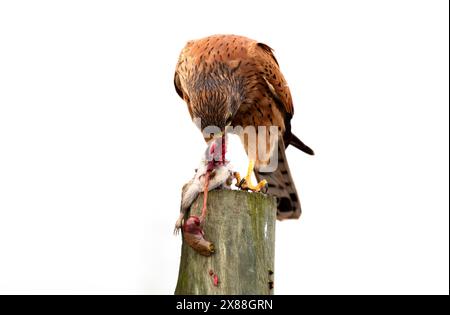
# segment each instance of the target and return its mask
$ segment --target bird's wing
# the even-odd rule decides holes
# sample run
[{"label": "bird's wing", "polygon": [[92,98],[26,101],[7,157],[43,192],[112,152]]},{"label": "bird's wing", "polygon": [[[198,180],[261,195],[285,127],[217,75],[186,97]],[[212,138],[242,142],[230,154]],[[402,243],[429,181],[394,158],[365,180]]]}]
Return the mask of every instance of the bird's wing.
[{"label": "bird's wing", "polygon": [[273,53],[273,50],[268,45],[261,43],[256,43],[254,51],[255,56],[254,57],[259,67],[259,71],[262,75],[277,104],[291,117],[294,113],[294,110],[291,93],[287,83],[283,75],[280,70],[278,62]]},{"label": "bird's wing", "polygon": [[284,121],[286,129],[283,137],[286,147],[292,145],[298,149],[310,155],[314,155],[314,151],[306,145],[291,132],[290,121],[294,113],[294,108],[291,94],[287,83],[283,75],[280,70],[278,62],[273,53],[273,50],[268,46],[262,43],[256,43],[255,58],[259,67],[259,72],[263,77],[268,87],[272,94],[272,96],[281,111],[285,113]]}]

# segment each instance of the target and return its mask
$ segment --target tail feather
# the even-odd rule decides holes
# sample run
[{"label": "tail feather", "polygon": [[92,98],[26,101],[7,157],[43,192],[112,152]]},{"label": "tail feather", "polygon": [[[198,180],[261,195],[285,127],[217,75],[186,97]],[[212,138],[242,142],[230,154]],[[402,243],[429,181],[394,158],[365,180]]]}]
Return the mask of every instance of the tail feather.
[{"label": "tail feather", "polygon": [[291,174],[285,152],[285,146],[283,140],[279,138],[278,149],[278,167],[274,172],[266,173],[255,170],[255,174],[258,181],[266,179],[268,183],[268,194],[277,197],[278,205],[277,217],[279,220],[288,219],[298,219],[301,214],[301,206],[297,191],[293,180]]}]

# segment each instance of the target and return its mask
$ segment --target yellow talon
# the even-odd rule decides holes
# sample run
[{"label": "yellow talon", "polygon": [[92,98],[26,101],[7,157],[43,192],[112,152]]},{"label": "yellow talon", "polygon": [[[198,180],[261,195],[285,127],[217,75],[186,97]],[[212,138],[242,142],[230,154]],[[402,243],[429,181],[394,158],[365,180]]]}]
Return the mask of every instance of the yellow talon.
[{"label": "yellow talon", "polygon": [[244,190],[249,190],[255,192],[259,192],[267,185],[267,181],[263,180],[256,185],[256,186],[252,184],[251,180],[251,176],[254,170],[254,166],[255,162],[252,160],[250,160],[247,172],[247,174],[244,179],[241,179],[240,173],[236,172],[235,171],[234,175],[237,181],[236,186]]}]

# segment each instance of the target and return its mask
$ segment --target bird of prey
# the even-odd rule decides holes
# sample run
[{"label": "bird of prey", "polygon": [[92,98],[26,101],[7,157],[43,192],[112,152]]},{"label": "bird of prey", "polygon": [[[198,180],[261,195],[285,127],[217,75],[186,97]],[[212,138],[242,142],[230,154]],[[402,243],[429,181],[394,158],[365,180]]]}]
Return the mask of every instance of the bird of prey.
[{"label": "bird of prey", "polygon": [[[277,197],[278,203],[278,219],[299,218],[301,213],[300,201],[289,168],[285,153],[286,146],[291,145],[313,156],[313,151],[291,132],[291,121],[294,111],[291,93],[271,48],[267,45],[245,37],[233,35],[215,35],[201,39],[189,41],[182,50],[177,64],[174,79],[175,88],[180,97],[185,101],[192,119],[198,119],[202,130],[209,126],[215,126],[225,133],[228,128],[254,126],[257,133],[262,132],[267,134],[263,143],[256,143],[260,137],[249,137],[242,133],[239,134],[250,161],[247,175],[240,181],[239,187],[254,191],[260,191],[267,183],[268,193]],[[268,171],[264,168],[269,161],[258,154],[250,154],[250,147],[263,146],[270,152],[270,156],[277,156],[279,165],[276,169]],[[270,126],[276,126],[279,136],[275,141],[269,140],[268,131]],[[251,183],[251,175],[254,171],[259,184],[255,185]],[[205,142],[212,141],[211,135],[204,133]],[[262,131],[258,131],[260,126],[268,127]]]}]

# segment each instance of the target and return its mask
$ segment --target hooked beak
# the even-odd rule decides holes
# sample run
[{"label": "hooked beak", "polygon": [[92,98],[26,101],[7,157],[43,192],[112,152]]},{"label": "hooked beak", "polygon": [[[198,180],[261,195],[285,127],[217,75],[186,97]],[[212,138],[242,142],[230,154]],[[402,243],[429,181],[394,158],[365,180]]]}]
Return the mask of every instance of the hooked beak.
[{"label": "hooked beak", "polygon": [[224,130],[217,132],[209,134],[210,135],[204,135],[205,142],[210,143],[212,141],[214,141],[222,138],[225,134],[225,130]]}]

